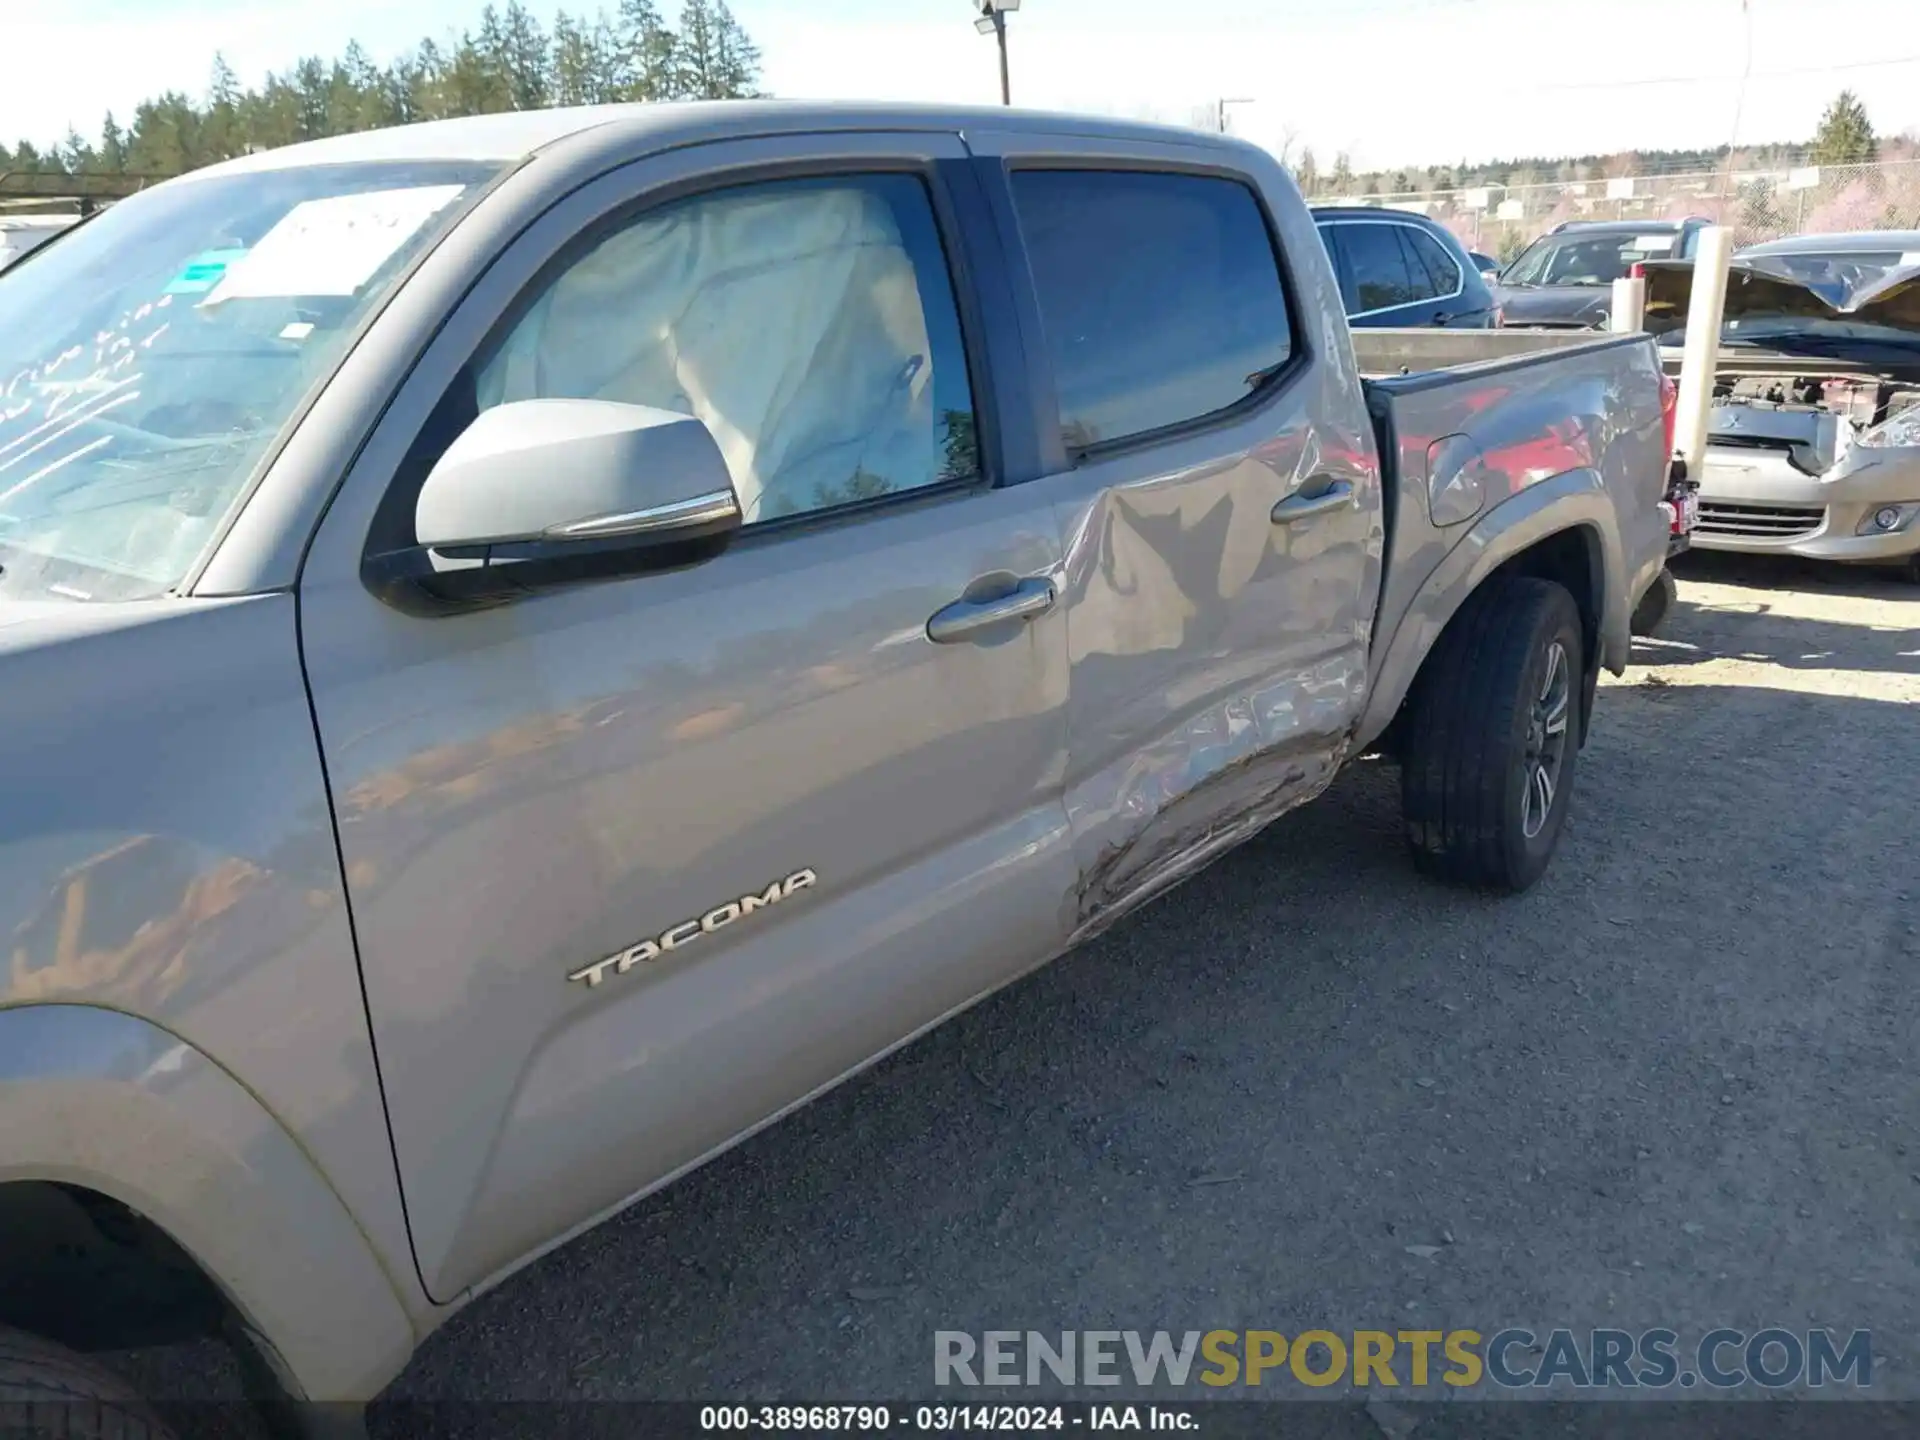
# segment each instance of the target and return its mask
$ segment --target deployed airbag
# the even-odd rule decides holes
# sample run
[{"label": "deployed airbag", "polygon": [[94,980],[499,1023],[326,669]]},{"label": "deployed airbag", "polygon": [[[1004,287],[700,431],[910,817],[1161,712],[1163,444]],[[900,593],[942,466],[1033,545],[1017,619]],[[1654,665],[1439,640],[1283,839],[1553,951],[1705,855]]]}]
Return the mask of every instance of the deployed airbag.
[{"label": "deployed airbag", "polygon": [[775,517],[929,481],[940,470],[939,421],[933,405],[930,342],[911,258],[886,202],[858,186],[785,186],[700,197],[639,221],[606,239],[560,276],[478,376],[480,406],[533,398],[596,398],[664,408],[695,416],[708,425],[726,458],[747,520]]}]

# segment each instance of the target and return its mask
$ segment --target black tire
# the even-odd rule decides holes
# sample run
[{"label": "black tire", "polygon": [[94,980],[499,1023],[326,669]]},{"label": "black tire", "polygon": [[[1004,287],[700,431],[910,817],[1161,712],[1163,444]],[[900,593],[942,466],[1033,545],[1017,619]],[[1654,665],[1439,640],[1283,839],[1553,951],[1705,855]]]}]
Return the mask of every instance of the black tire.
[{"label": "black tire", "polygon": [[[1449,624],[1418,676],[1408,701],[1402,767],[1402,809],[1409,844],[1418,869],[1439,879],[1517,894],[1535,884],[1551,859],[1570,803],[1586,687],[1581,622],[1574,600],[1564,587],[1543,579],[1513,576],[1483,585]],[[1536,786],[1534,748],[1554,742],[1542,699],[1555,645],[1560,647],[1564,701],[1545,804]]]},{"label": "black tire", "polygon": [[1633,635],[1647,637],[1656,636],[1667,618],[1677,598],[1677,583],[1669,571],[1664,568],[1642,597],[1631,616],[1630,629]]},{"label": "black tire", "polygon": [[128,1385],[109,1371],[72,1351],[16,1330],[0,1329],[0,1436],[8,1440],[173,1440],[173,1433]]}]

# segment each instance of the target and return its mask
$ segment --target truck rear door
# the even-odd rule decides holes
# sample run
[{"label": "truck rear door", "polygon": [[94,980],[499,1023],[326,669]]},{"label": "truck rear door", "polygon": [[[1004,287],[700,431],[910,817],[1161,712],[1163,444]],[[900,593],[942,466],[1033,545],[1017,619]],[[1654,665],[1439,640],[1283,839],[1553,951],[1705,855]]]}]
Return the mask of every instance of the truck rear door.
[{"label": "truck rear door", "polygon": [[1382,529],[1380,475],[1331,267],[1306,211],[1282,173],[1255,152],[1142,141],[1104,141],[1012,130],[969,130],[1015,271],[1032,278],[1023,306],[1049,454],[1040,488],[1054,501],[1066,547],[1063,595],[1072,665],[1065,795],[1080,873],[1077,919],[1083,933],[1185,874],[1205,858],[1326,784],[1342,756],[1364,699],[1369,628],[1379,577]]}]

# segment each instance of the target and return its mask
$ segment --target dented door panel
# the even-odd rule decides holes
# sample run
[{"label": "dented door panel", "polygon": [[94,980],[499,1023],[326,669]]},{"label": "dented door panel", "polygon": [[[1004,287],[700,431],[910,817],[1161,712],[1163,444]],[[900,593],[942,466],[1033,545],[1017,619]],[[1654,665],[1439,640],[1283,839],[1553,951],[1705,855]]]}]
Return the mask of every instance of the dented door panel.
[{"label": "dented door panel", "polygon": [[[1090,466],[1053,480],[1066,548],[1064,595],[1071,666],[1067,806],[1080,876],[1073,918],[1082,935],[1183,877],[1207,859],[1325,787],[1343,756],[1365,695],[1368,641],[1381,533],[1378,478],[1358,446],[1339,456],[1321,446],[1303,395],[1275,407],[1292,418],[1272,438],[1242,449],[1226,434]],[[1274,505],[1307,486],[1323,487],[1333,476],[1355,486],[1356,504],[1295,526],[1275,525]]]}]

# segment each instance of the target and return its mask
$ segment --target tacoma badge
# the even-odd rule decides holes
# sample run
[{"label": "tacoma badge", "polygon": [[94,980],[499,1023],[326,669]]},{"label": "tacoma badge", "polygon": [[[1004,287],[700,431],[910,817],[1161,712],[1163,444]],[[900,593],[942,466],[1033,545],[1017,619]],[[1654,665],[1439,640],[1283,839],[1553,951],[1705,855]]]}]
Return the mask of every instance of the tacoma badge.
[{"label": "tacoma badge", "polygon": [[738,920],[747,918],[816,883],[816,874],[810,869],[803,869],[770,884],[761,892],[740,897],[697,917],[673,925],[660,934],[568,974],[569,981],[584,981],[589,987],[598,985],[608,973],[624,974],[636,964],[653,961],[703,935],[713,933]]}]

